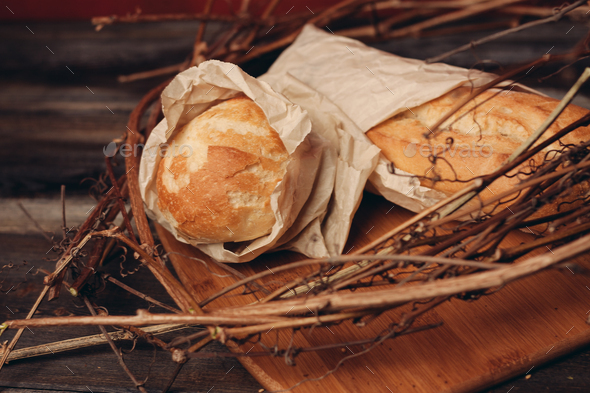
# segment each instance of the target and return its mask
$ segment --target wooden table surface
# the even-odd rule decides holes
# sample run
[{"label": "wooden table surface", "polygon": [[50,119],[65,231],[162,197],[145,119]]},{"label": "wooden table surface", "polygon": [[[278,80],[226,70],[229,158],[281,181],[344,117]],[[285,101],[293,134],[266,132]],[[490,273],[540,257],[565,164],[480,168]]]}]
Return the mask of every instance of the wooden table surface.
[{"label": "wooden table surface", "polygon": [[[51,246],[19,208],[19,201],[44,230],[59,234],[61,222],[59,188],[62,183],[67,187],[66,213],[69,226],[80,224],[94,202],[87,195],[88,183],[79,184],[82,179],[97,176],[104,168],[102,146],[123,134],[128,114],[144,93],[162,78],[123,84],[116,83],[116,75],[177,63],[183,60],[192,44],[197,24],[188,22],[166,23],[108,27],[97,34],[89,23],[18,23],[0,25],[0,137],[3,142],[0,157],[0,264],[0,319],[23,318],[42,288],[42,274],[38,269],[52,270],[55,255],[47,251]],[[104,345],[71,352],[45,356],[11,362],[0,373],[0,391],[9,392],[62,390],[66,391],[119,392],[135,390],[108,347]],[[473,65],[475,57],[497,60],[506,65],[540,56],[553,46],[552,53],[564,52],[587,32],[581,24],[565,35],[573,23],[565,22],[512,36],[450,59],[451,63],[467,67]],[[585,392],[590,390],[590,348],[586,348],[547,365],[533,368],[528,379],[522,376],[485,391],[496,393],[540,391],[563,392]],[[172,391],[203,392],[257,392],[261,387],[234,358],[212,358],[188,361],[176,381]],[[168,355],[139,340],[133,351],[125,355],[132,370],[140,378],[150,377],[145,387],[156,392],[164,386],[174,367]],[[469,37],[463,36],[398,40],[377,46],[404,56],[422,58],[437,54],[485,34],[478,32]],[[17,348],[99,333],[96,327],[26,329]],[[96,302],[104,306],[113,314],[129,314],[140,308],[148,308],[148,303],[112,285],[97,294]],[[113,261],[103,269],[133,287],[171,305],[171,300],[146,268],[121,279],[119,262]],[[59,300],[42,304],[37,315],[86,315],[87,311],[78,300],[63,292]],[[559,97],[589,62],[584,61],[546,82],[543,88],[546,93]],[[247,66],[246,70],[255,75],[260,74],[272,61],[273,55]],[[206,347],[205,352],[225,351],[224,347],[215,342]],[[590,107],[588,98],[581,96],[576,99],[579,105]],[[131,350],[132,342],[122,344],[124,350]],[[537,74],[525,83],[536,84]],[[13,333],[8,331],[1,340],[10,339]],[[125,262],[123,269],[133,268]]]}]

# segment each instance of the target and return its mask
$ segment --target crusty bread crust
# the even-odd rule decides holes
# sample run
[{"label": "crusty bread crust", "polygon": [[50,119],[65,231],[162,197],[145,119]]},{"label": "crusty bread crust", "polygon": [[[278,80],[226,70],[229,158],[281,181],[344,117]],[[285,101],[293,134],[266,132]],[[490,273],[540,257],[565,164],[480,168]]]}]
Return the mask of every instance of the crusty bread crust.
[{"label": "crusty bread crust", "polygon": [[289,156],[277,132],[271,128],[261,108],[249,98],[243,96],[228,100],[209,109],[187,124],[168,144],[179,146],[191,146],[183,151],[167,151],[159,166],[157,178],[158,206],[168,221],[182,234],[202,243],[211,243],[252,240],[269,233],[276,220],[270,204],[270,196],[285,174]]},{"label": "crusty bread crust", "polygon": [[[403,112],[381,123],[367,132],[367,136],[379,147],[386,158],[394,163],[395,167],[413,174],[429,177],[420,181],[422,185],[441,191],[449,195],[467,186],[465,182],[475,177],[490,174],[504,162],[543,122],[558,104],[558,100],[529,93],[486,91],[467,104],[442,125],[442,132],[427,140],[424,134],[461,99],[471,93],[469,88],[458,88],[430,102]],[[538,143],[553,135],[563,128],[587,114],[589,110],[570,104],[542,136]],[[483,200],[511,189],[525,177],[519,176],[500,178],[480,194]],[[590,127],[581,127],[561,138],[562,143],[573,144],[588,140],[590,136]],[[535,165],[542,164],[547,151],[560,148],[560,143],[556,142],[532,158]],[[509,173],[530,172],[530,161]],[[440,156],[435,166],[428,157],[433,150]],[[557,212],[557,202],[544,209],[547,214]],[[589,188],[585,185],[576,188],[572,199]],[[449,138],[453,138],[453,144],[442,154]],[[431,182],[438,175],[443,181]]]}]

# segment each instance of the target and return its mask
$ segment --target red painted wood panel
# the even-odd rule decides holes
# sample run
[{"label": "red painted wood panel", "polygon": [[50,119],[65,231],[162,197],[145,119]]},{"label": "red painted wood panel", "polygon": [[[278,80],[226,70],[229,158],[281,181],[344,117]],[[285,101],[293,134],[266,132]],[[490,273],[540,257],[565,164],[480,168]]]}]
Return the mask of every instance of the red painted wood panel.
[{"label": "red painted wood panel", "polygon": [[[202,11],[205,1],[183,0],[171,0],[167,1],[155,0],[110,0],[90,1],[68,0],[6,0],[0,10],[0,20],[62,20],[89,19],[94,16],[123,15],[130,13],[135,13],[138,6],[144,14],[173,13],[197,13]],[[310,7],[312,11],[321,9],[338,2],[338,0],[316,0],[312,1],[282,0],[276,8],[275,14],[290,12],[302,12],[307,10],[306,6]],[[213,13],[230,14],[239,8],[241,1],[237,0],[232,1],[216,0],[213,6]],[[262,10],[269,0],[251,0],[251,10],[255,12]]]}]

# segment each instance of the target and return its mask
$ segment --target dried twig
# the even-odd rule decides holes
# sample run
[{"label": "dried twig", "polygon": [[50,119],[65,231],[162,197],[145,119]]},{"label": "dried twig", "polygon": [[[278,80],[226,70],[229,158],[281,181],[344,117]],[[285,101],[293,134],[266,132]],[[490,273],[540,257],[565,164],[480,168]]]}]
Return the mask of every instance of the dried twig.
[{"label": "dried twig", "polygon": [[578,1],[564,8],[559,12],[551,16],[544,19],[532,21],[515,27],[513,28],[501,31],[475,41],[473,41],[460,47],[432,58],[426,59],[427,64],[441,61],[453,55],[470,49],[474,47],[494,40],[513,33],[544,24],[557,21],[569,12],[587,3],[587,0],[578,0]]},{"label": "dried twig", "polygon": [[[73,257],[84,245],[90,238],[86,236],[98,222],[103,212],[110,204],[110,199],[104,197],[101,201],[94,206],[89,216],[86,220],[80,227],[66,249],[56,264],[56,271],[51,275],[46,277],[44,281],[45,284],[52,284],[49,292],[48,301],[58,297],[61,289],[61,283],[64,277],[67,268]],[[118,180],[121,184],[125,181],[125,177]]]},{"label": "dried twig", "polygon": [[583,73],[562,99],[559,104],[538,128],[518,149],[513,152],[507,160],[509,163],[513,161],[522,153],[530,148],[550,126],[555,120],[571,102],[582,86],[590,77],[590,68],[586,68]]},{"label": "dried twig", "polygon": [[[116,355],[119,363],[123,369],[127,374],[135,385],[135,387],[143,393],[147,393],[147,391],[143,385],[145,383],[140,383],[129,369],[125,363],[122,355],[120,351],[108,333],[103,325],[98,325],[104,337]],[[95,310],[87,297],[83,297],[84,302],[92,315],[95,316],[97,315]]]},{"label": "dried twig", "polygon": [[176,279],[170,272],[170,271],[156,261],[152,256],[148,254],[139,246],[120,233],[117,227],[112,229],[95,233],[94,236],[106,236],[114,238],[121,241],[138,253],[140,258],[158,278],[160,282],[164,281],[171,290],[172,294],[183,299],[185,303],[189,306],[187,311],[200,314],[203,312],[189,293]]},{"label": "dried twig", "polygon": [[109,157],[105,156],[105,161],[108,175],[111,181],[112,186],[111,189],[114,189],[116,197],[117,202],[119,206],[119,209],[123,217],[125,228],[126,228],[130,238],[133,242],[137,243],[129,217],[127,213],[121,192],[117,183],[117,181],[113,171],[112,165]]},{"label": "dried twig", "polygon": [[[201,21],[199,25],[198,31],[195,40],[193,50],[193,55],[190,64],[192,66],[198,65],[205,58],[200,55],[206,47],[206,43],[203,43],[203,36],[205,31],[206,25],[206,21]],[[203,13],[206,15],[210,14],[212,5],[214,0],[206,0]]]},{"label": "dried twig", "polygon": [[181,313],[181,311],[177,309],[159,301],[132,288],[109,275],[103,273],[103,278],[122,288],[131,293],[153,304],[173,312],[176,313]]},{"label": "dried twig", "polygon": [[[25,327],[20,327],[11,341],[6,348],[0,360],[0,371],[8,358],[12,350],[15,346],[23,332]],[[30,320],[35,313],[39,305],[49,290],[49,286],[46,285],[39,296],[29,312],[25,320]],[[6,325],[2,324],[0,327],[0,336],[5,329],[6,329]]]},{"label": "dried twig", "polygon": [[139,72],[126,75],[122,75],[117,78],[118,81],[122,83],[130,82],[143,79],[146,79],[159,76],[173,74],[180,72],[184,70],[188,67],[189,63],[188,60],[181,63],[163,67],[157,69],[146,71]]},{"label": "dried twig", "polygon": [[41,235],[52,244],[54,243],[53,239],[49,237],[45,231],[44,231],[40,225],[30,214],[25,208],[20,201],[17,204],[21,210],[26,216],[34,225]]},{"label": "dried twig", "polygon": [[274,316],[268,317],[238,317],[232,316],[222,317],[206,315],[184,314],[154,314],[150,313],[145,310],[138,310],[137,316],[67,316],[56,318],[39,318],[18,320],[18,319],[6,321],[0,328],[4,329],[9,328],[18,328],[28,326],[33,327],[68,326],[103,325],[140,326],[162,324],[166,323],[183,324],[216,325],[244,325],[271,322],[276,322],[288,319]]},{"label": "dried twig", "polygon": [[65,192],[66,188],[65,185],[61,185],[61,192],[62,212],[62,226],[63,238],[65,239],[67,235],[66,215],[65,202]]},{"label": "dried twig", "polygon": [[[20,349],[12,351],[6,361],[11,361],[69,351],[99,345],[106,344],[107,342],[102,333],[94,335],[59,341]],[[183,324],[164,324],[160,325],[149,326],[142,329],[147,334],[158,335],[188,328],[190,326]],[[129,331],[122,330],[108,333],[113,341],[131,340],[136,336]]]},{"label": "dried twig", "polygon": [[492,0],[490,1],[483,2],[443,15],[434,17],[425,21],[420,22],[413,25],[395,30],[384,35],[384,38],[396,38],[411,35],[415,35],[424,30],[432,27],[453,21],[462,19],[504,6],[522,0]]},{"label": "dried twig", "polygon": [[[91,23],[96,26],[98,30],[102,29],[105,25],[109,25],[117,23],[140,23],[151,22],[174,21],[192,20],[207,21],[214,21],[230,23],[234,23],[240,20],[240,18],[235,16],[229,15],[196,13],[194,14],[139,14],[119,16],[118,15],[94,17],[91,19]],[[251,23],[256,23],[256,19],[252,19]]]}]

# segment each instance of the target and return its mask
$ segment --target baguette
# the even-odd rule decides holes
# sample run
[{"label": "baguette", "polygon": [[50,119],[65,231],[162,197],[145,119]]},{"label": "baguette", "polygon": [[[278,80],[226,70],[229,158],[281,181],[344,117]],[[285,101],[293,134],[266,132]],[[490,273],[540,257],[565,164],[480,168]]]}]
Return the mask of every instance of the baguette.
[{"label": "baguette", "polygon": [[[488,90],[469,102],[442,125],[436,136],[428,139],[424,135],[437,120],[450,111],[457,102],[471,93],[470,89],[461,87],[420,106],[404,111],[372,128],[367,133],[368,138],[380,148],[384,156],[393,163],[395,167],[415,175],[427,176],[421,179],[421,184],[450,195],[465,187],[469,179],[489,174],[503,164],[507,159],[543,122],[558,104],[559,100],[528,93]],[[512,170],[509,175],[521,172],[518,176],[500,178],[480,193],[480,197],[484,200],[509,190],[525,178],[522,173],[530,173],[531,164],[540,165],[548,151],[561,148],[559,142],[554,142],[527,162]],[[566,126],[587,114],[588,110],[575,105],[569,105],[541,137],[538,143],[550,137]],[[563,144],[574,144],[587,140],[590,136],[590,127],[580,127],[560,139]],[[542,214],[547,215],[557,213],[563,198],[544,206]],[[588,183],[578,185],[566,199],[573,200],[588,191]],[[428,158],[434,151],[438,154],[436,165]]]}]

